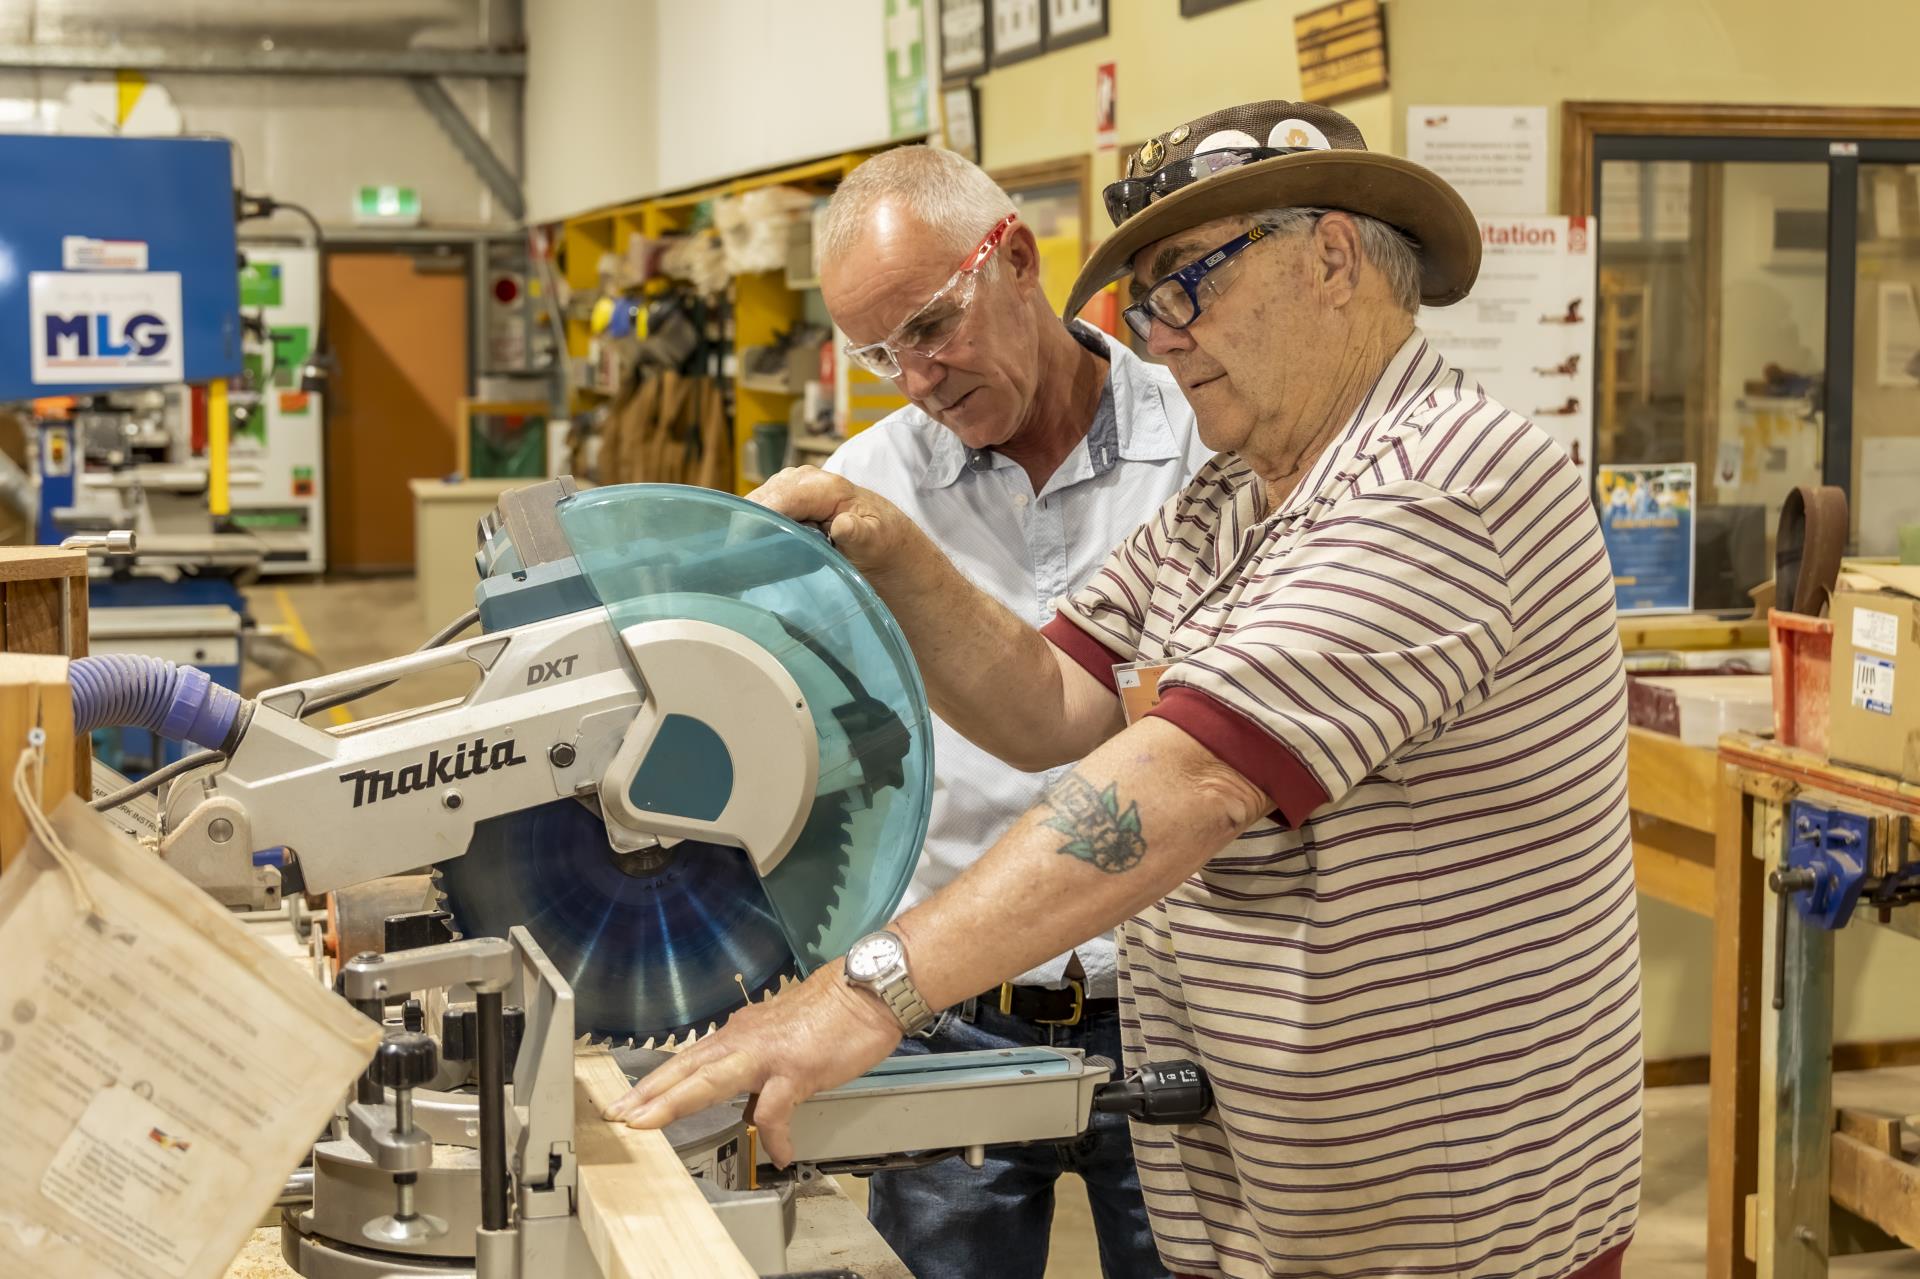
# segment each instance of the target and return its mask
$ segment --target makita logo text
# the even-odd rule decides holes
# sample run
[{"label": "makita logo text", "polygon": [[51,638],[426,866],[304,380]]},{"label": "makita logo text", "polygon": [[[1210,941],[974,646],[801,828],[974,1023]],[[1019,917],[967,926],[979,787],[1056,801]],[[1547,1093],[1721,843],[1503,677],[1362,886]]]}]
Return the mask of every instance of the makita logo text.
[{"label": "makita logo text", "polygon": [[353,804],[355,808],[525,763],[527,758],[517,752],[515,739],[509,739],[490,746],[480,737],[471,743],[458,746],[450,754],[435,750],[423,761],[409,765],[395,772],[386,770],[355,770],[341,775],[338,781],[354,785]]},{"label": "makita logo text", "polygon": [[158,316],[147,312],[129,317],[116,335],[111,319],[105,314],[84,312],[70,315],[47,315],[44,320],[43,349],[50,362],[60,364],[106,361],[128,357],[144,359],[157,357],[165,351],[170,339],[165,322]]}]

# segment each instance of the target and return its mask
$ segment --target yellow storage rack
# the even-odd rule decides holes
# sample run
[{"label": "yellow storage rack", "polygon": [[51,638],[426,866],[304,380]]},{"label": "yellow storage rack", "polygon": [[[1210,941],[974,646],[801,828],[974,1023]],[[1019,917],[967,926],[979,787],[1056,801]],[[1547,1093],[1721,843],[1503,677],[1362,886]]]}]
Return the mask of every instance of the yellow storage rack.
[{"label": "yellow storage rack", "polygon": [[[655,238],[688,230],[699,205],[722,196],[738,196],[765,187],[788,186],[825,196],[872,152],[850,152],[795,166],[735,178],[719,184],[597,210],[565,221],[562,231],[566,283],[575,294],[598,288],[598,264],[605,254],[624,255],[633,236]],[[756,485],[747,469],[752,453],[752,427],[757,421],[788,421],[793,395],[744,386],[739,377],[745,348],[771,342],[778,331],[792,327],[802,317],[803,293],[789,287],[783,269],[733,277],[735,488],[743,494]],[[847,434],[855,433],[885,413],[875,413],[880,388],[891,394],[887,412],[906,403],[889,384],[862,388],[860,411],[848,414]],[[587,355],[590,335],[586,318],[569,313],[567,320],[568,355],[576,359]],[[574,411],[586,411],[605,394],[596,390],[577,391]]]}]

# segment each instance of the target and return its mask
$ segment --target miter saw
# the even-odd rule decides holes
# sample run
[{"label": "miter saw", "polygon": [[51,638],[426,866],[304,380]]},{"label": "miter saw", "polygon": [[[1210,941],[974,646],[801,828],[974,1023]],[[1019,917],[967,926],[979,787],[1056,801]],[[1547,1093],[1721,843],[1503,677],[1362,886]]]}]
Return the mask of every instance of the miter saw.
[{"label": "miter saw", "polygon": [[[386,948],[322,967],[341,994],[391,1029],[353,1098],[286,1193],[287,1259],[306,1276],[473,1275],[494,1279],[597,1274],[574,1218],[572,1053],[578,1033],[613,1042],[630,1077],[649,1067],[642,1044],[698,1032],[760,994],[837,956],[897,909],[926,832],[932,783],[929,714],[917,671],[893,618],[823,535],[728,494],[642,484],[578,492],[565,478],[509,493],[480,529],[477,635],[384,662],[272,690],[241,706],[168,708],[221,755],[176,779],[159,809],[159,853],[235,910],[287,909],[301,928],[315,897],[430,868],[434,898],[385,922]],[[1184,1062],[1113,1081],[1111,1064],[1068,1049],[903,1057],[799,1107],[792,1125],[798,1170],[757,1189],[753,1143],[736,1106],[670,1131],[738,1242],[765,1274],[782,1270],[794,1177],[897,1166],[957,1152],[977,1163],[988,1144],[1077,1138],[1095,1110],[1119,1110],[1150,1122],[1189,1122],[1211,1104],[1204,1077]],[[461,665],[475,674],[466,696],[330,730],[306,717],[428,670]]]}]

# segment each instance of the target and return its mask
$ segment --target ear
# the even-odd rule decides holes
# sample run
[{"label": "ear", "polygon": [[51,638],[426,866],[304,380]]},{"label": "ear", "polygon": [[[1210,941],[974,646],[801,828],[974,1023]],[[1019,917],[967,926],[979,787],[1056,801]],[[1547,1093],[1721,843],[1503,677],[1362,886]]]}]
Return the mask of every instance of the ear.
[{"label": "ear", "polygon": [[1358,228],[1350,216],[1340,211],[1333,211],[1321,216],[1313,230],[1315,285],[1331,306],[1338,308],[1346,305],[1358,290],[1361,258]]},{"label": "ear", "polygon": [[1016,222],[1006,235],[998,250],[1003,269],[1009,271],[1015,280],[1020,282],[1023,290],[1038,283],[1040,272],[1039,253],[1035,236],[1024,220]]}]

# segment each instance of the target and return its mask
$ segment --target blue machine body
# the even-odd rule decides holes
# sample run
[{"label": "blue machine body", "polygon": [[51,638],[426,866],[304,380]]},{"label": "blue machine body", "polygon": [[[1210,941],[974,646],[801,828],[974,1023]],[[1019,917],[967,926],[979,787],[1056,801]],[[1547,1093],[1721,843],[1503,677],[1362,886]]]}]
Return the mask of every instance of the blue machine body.
[{"label": "blue machine body", "polygon": [[[73,269],[73,238],[111,245],[144,245],[145,273],[177,273],[180,278],[180,331],[166,327],[165,341],[178,343],[183,372],[167,381],[195,383],[240,375],[242,368],[232,150],[225,141],[205,139],[0,135],[0,172],[5,172],[12,197],[0,203],[0,403],[51,395],[96,393],[149,381],[34,381],[32,351],[49,336],[32,330],[31,287],[35,273],[97,274]],[[62,339],[70,351],[84,329],[87,342],[125,342],[126,334],[88,325],[68,331]],[[96,273],[121,272],[112,265]],[[158,329],[142,335],[152,342]]]}]

